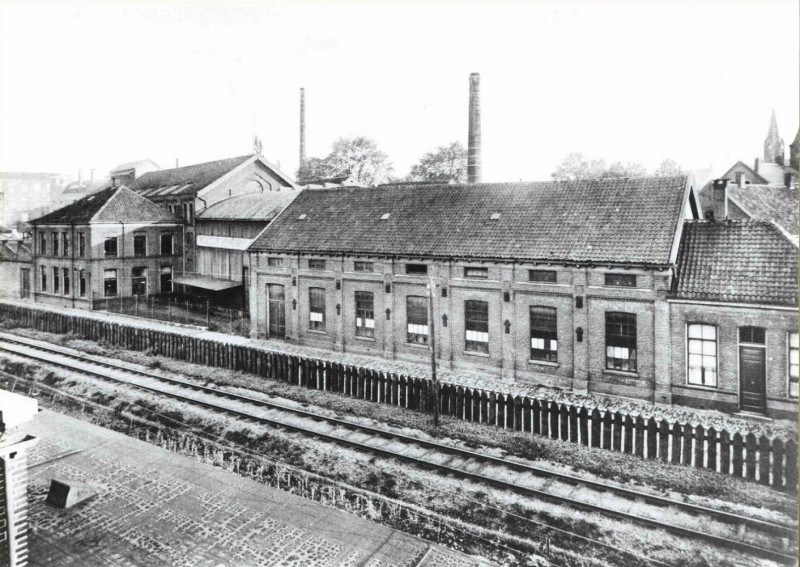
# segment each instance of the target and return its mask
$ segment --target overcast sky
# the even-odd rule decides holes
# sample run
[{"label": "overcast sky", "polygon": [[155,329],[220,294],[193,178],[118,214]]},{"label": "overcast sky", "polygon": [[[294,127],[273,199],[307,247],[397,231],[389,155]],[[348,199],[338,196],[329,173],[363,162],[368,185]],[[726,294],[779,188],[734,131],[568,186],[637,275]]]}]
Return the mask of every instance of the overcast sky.
[{"label": "overcast sky", "polygon": [[57,3],[0,1],[0,171],[52,171],[75,175],[96,167],[99,176],[121,162],[150,157],[163,167],[188,164],[251,153],[253,131],[262,137],[265,157],[293,176],[298,162],[299,87],[307,89],[307,155],[323,157],[338,136],[364,135],[373,138],[392,159],[396,174],[403,175],[422,154],[455,139],[467,143],[468,74],[481,73],[484,181],[546,179],[565,155],[575,150],[593,158],[641,162],[651,170],[668,157],[689,169],[714,166],[719,174],[739,158],[749,163],[760,154],[773,107],[787,148],[798,130],[799,41],[797,1],[622,2],[618,1],[405,4],[319,3],[296,5],[276,3]]}]

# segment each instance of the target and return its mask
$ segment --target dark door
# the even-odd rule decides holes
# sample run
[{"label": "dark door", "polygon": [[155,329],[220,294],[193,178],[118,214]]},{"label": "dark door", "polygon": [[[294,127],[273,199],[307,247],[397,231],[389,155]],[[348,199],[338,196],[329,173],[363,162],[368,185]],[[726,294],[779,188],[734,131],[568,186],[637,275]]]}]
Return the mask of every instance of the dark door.
[{"label": "dark door", "polygon": [[21,298],[28,298],[30,295],[30,268],[21,268]]},{"label": "dark door", "polygon": [[268,336],[272,338],[281,338],[285,337],[285,293],[283,285],[275,284],[268,284]]},{"label": "dark door", "polygon": [[739,358],[740,362],[741,402],[741,410],[763,412],[766,408],[766,392],[765,383],[766,360],[764,347],[740,346]]}]

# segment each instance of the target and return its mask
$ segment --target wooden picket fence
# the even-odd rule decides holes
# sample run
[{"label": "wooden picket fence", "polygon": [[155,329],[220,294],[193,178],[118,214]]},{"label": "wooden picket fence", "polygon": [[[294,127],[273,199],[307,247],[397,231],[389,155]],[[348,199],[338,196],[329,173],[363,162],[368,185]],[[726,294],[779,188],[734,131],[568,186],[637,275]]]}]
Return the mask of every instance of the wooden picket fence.
[{"label": "wooden picket fence", "polygon": [[[795,441],[748,433],[744,436],[701,426],[633,415],[616,411],[594,409],[525,396],[516,396],[442,382],[439,395],[440,407],[443,415],[588,446],[626,453],[650,460],[658,460],[732,475],[793,492],[798,490],[798,447]],[[275,352],[247,345],[239,345],[173,332],[140,328],[120,323],[12,304],[0,303],[0,320],[9,320],[18,325],[56,334],[72,334],[89,340],[104,341],[129,350],[145,351],[193,363],[242,371],[312,389],[323,390],[427,413],[432,411],[432,384],[430,380]]]}]

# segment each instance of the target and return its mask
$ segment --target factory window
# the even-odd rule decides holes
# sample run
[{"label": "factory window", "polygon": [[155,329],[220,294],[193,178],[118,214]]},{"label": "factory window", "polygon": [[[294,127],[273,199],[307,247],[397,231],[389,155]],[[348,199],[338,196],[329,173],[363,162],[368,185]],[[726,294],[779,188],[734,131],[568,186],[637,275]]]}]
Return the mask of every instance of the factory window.
[{"label": "factory window", "polygon": [[147,241],[146,234],[134,234],[134,257],[143,257],[147,255]]},{"label": "factory window", "polygon": [[428,316],[428,306],[429,298],[420,296],[407,296],[406,316],[407,322],[407,342],[414,344],[427,345],[429,333]]},{"label": "factory window", "polygon": [[105,238],[104,247],[104,255],[107,257],[117,257],[117,238],[115,237]]},{"label": "factory window", "polygon": [[79,257],[85,257],[86,251],[86,237],[85,233],[81,232],[78,235],[79,240],[78,245],[79,243],[79,249],[78,253]]},{"label": "factory window", "polygon": [[46,234],[45,232],[41,232],[39,233],[40,241],[40,254],[42,255],[46,255],[47,253],[47,241]]},{"label": "factory window", "polygon": [[465,350],[474,352],[489,353],[488,303],[488,302],[476,300],[467,300],[465,303]]},{"label": "factory window", "polygon": [[132,270],[132,295],[147,295],[147,267],[134,267]]},{"label": "factory window", "polygon": [[482,267],[464,267],[464,278],[481,279],[488,279],[488,268]]},{"label": "factory window", "polygon": [[557,354],[558,343],[557,338],[557,311],[555,308],[536,306],[530,306],[530,360],[551,362],[555,363],[558,359]]},{"label": "factory window", "polygon": [[325,331],[326,326],[325,315],[325,292],[324,288],[309,288],[309,328],[318,331]]},{"label": "factory window", "polygon": [[87,290],[87,283],[86,274],[85,270],[80,270],[79,275],[79,293],[80,297],[85,297]]},{"label": "factory window", "polygon": [[279,257],[268,257],[267,261],[267,265],[270,267],[279,267],[283,266],[283,258]]},{"label": "factory window", "polygon": [[62,233],[62,255],[65,256],[69,256],[69,235],[67,232],[63,232],[65,233]]},{"label": "factory window", "polygon": [[46,268],[45,266],[41,266],[41,278],[40,276],[41,284],[41,291],[46,293],[47,289],[47,275]]},{"label": "factory window", "polygon": [[161,236],[160,245],[161,255],[173,255],[173,235],[170,233],[167,234],[162,234]]},{"label": "factory window", "polygon": [[60,288],[60,284],[59,269],[55,267],[52,268],[53,284],[53,293],[55,294],[59,293]]},{"label": "factory window", "polygon": [[688,369],[688,383],[694,385],[717,387],[717,336],[716,327],[712,325],[694,324],[688,324],[687,329]]},{"label": "factory window", "polygon": [[637,337],[636,314],[613,312],[606,312],[606,369],[636,372],[637,368]]},{"label": "factory window", "polygon": [[105,269],[104,272],[104,297],[113,297],[117,296],[117,269]]},{"label": "factory window", "polygon": [[548,270],[530,269],[529,272],[529,281],[533,282],[548,283],[557,283],[557,272],[554,270]]},{"label": "factory window", "polygon": [[70,272],[68,268],[62,268],[63,282],[63,291],[64,295],[70,295]]},{"label": "factory window", "polygon": [[51,232],[52,251],[52,255],[54,256],[58,256],[59,254],[59,246],[58,233],[54,232],[52,234]]},{"label": "factory window", "polygon": [[355,291],[356,317],[356,336],[367,337],[374,337],[374,328],[375,324],[374,313],[374,296],[372,292]]},{"label": "factory window", "polygon": [[354,272],[373,272],[373,263],[364,261],[354,261]]},{"label": "factory window", "polygon": [[326,270],[326,261],[322,259],[308,259],[308,268],[314,270]]},{"label": "factory window", "polygon": [[426,264],[422,264],[410,263],[411,264],[406,264],[405,269],[406,274],[413,275],[426,275],[428,272],[428,267]]},{"label": "factory window", "polygon": [[636,275],[630,274],[608,273],[605,276],[605,286],[628,287],[636,287]]}]

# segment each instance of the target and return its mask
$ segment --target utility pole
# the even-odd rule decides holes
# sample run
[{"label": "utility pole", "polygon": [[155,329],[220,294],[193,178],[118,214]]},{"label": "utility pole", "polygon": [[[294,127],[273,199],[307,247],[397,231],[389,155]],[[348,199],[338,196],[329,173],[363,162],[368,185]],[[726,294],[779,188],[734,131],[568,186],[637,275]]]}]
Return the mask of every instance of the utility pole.
[{"label": "utility pole", "polygon": [[429,297],[429,325],[431,348],[432,387],[434,426],[439,427],[439,385],[436,372],[435,328],[435,319],[433,307],[433,298],[435,285],[432,277],[428,285]]}]

